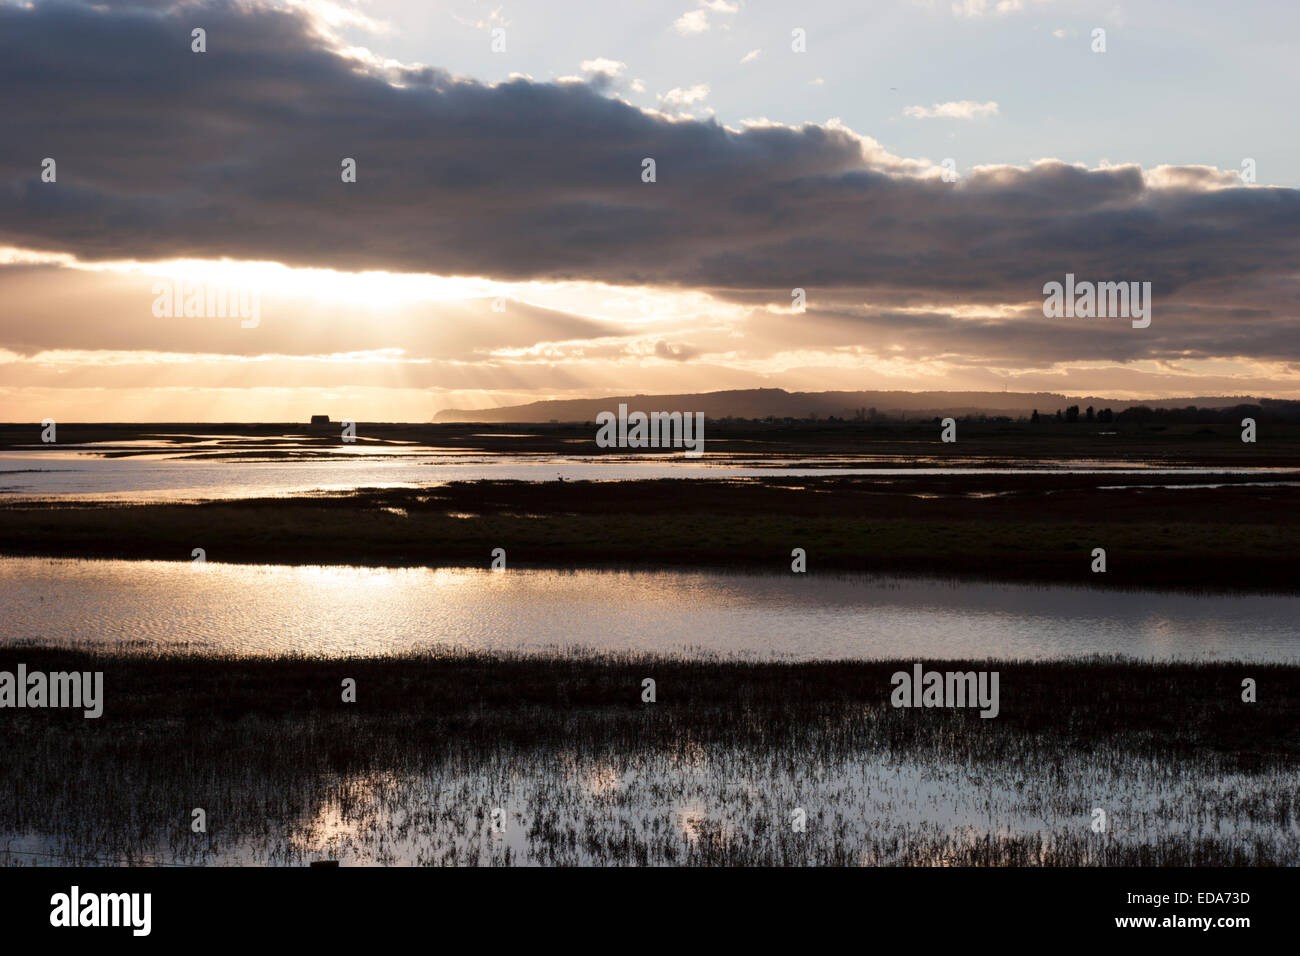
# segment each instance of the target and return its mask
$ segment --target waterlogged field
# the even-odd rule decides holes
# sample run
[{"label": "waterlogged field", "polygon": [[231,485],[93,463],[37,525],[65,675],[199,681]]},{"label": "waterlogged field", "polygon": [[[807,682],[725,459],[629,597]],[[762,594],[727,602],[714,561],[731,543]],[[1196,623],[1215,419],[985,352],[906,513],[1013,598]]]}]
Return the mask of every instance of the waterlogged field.
[{"label": "waterlogged field", "polygon": [[[983,720],[976,710],[890,706],[891,675],[911,662],[763,663],[633,656],[418,655],[335,660],[98,654],[27,647],[0,650],[0,666],[105,672],[107,704],[98,721],[51,709],[16,711],[6,757],[10,787],[0,806],[0,862],[12,865],[61,863],[298,864],[324,858],[355,864],[466,864],[1259,865],[1300,865],[1300,759],[1292,721],[1300,700],[1300,668],[1258,664],[1155,664],[1099,658],[1049,663],[969,661],[944,666],[1000,672],[999,716]],[[1258,702],[1241,701],[1243,674],[1258,681]],[[356,703],[342,702],[342,679],[356,680]],[[205,811],[206,833],[192,830],[195,808]],[[655,702],[643,700],[646,678],[655,680]]]},{"label": "waterlogged field", "polygon": [[1294,481],[1300,473],[1282,466],[1168,467],[1140,462],[1067,461],[1008,467],[999,461],[947,464],[937,458],[926,463],[836,458],[806,462],[716,454],[706,459],[608,454],[599,458],[550,455],[483,455],[474,453],[345,446],[309,455],[259,458],[181,457],[169,452],[112,458],[103,448],[10,450],[0,455],[0,496],[7,500],[76,500],[150,502],[194,501],[352,491],[364,488],[419,488],[455,481],[631,481],[702,478],[803,478],[829,475],[879,477],[966,475],[971,476],[1010,476],[1043,472],[1120,477],[1214,475],[1277,477]]},{"label": "waterlogged field", "polygon": [[[733,434],[701,460],[579,455],[591,436],[567,427],[521,434],[471,427],[429,433],[413,427],[344,448],[331,435],[87,432],[76,447],[5,446],[0,499],[0,704],[6,671],[103,674],[102,716],[71,707],[4,707],[6,790],[0,801],[0,865],[426,864],[443,865],[1300,865],[1300,637],[1294,549],[1299,481],[1292,441],[1269,457],[1213,431],[1113,434],[1081,454],[1078,431],[1018,431],[939,449],[928,429],[899,425],[865,448],[845,448],[845,433]],[[894,707],[891,677],[916,665],[999,675],[996,707]],[[496,547],[509,549],[506,570],[486,570]],[[806,551],[807,573],[790,573],[793,547]],[[1096,546],[1108,550],[1106,574],[1090,567]]]},{"label": "waterlogged field", "polygon": [[596,424],[500,425],[466,424],[404,425],[358,422],[354,440],[344,442],[339,423],[312,430],[293,425],[59,425],[56,442],[44,442],[36,425],[0,425],[0,500],[177,502],[351,491],[364,488],[417,488],[458,481],[642,481],[674,479],[846,476],[879,477],[965,475],[972,478],[1047,473],[1082,475],[1222,475],[1295,478],[1300,452],[1300,425],[1270,425],[1268,443],[1243,444],[1235,427],[1219,424],[1209,426],[1073,425],[963,422],[960,442],[941,443],[937,426],[926,423],[804,423],[793,426],[718,421],[708,423],[705,456],[694,460],[677,451],[602,449],[596,444]]}]

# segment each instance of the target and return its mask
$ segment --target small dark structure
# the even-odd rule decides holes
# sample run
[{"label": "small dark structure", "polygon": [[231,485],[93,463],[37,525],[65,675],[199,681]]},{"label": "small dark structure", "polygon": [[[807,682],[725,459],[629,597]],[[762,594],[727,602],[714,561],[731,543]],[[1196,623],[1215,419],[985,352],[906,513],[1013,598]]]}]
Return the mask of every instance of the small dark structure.
[{"label": "small dark structure", "polygon": [[310,423],[313,426],[324,426],[330,424],[330,419],[328,415],[312,415]]}]

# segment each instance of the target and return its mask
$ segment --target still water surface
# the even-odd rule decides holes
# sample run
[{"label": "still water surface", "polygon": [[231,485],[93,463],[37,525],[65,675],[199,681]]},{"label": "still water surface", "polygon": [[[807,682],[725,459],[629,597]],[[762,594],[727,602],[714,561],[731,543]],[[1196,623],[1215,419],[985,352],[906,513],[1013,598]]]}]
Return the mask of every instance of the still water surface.
[{"label": "still water surface", "polygon": [[0,643],[27,641],[81,645],[135,642],[158,649],[255,654],[297,653],[330,656],[400,652],[434,646],[533,653],[562,647],[684,655],[704,653],[769,659],[984,658],[1050,659],[1100,653],[1158,660],[1235,660],[1300,663],[1300,597],[1200,595],[816,574],[734,574],[692,571],[593,571],[433,569],[378,569],[0,557],[0,591],[4,596]]}]

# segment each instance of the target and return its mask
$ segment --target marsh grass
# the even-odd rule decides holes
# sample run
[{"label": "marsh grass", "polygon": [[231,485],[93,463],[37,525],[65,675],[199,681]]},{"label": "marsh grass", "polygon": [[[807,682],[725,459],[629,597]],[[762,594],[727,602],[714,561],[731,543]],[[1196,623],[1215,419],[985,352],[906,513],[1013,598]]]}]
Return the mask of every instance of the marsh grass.
[{"label": "marsh grass", "polygon": [[[188,561],[194,546],[204,546],[210,559],[236,563],[343,564],[378,566],[486,566],[493,548],[509,541],[511,567],[694,567],[765,570],[788,569],[792,546],[805,547],[815,569],[1017,582],[1057,582],[1121,588],[1158,588],[1295,593],[1298,578],[1294,542],[1300,523],[1300,487],[1251,487],[1241,475],[1160,477],[1158,483],[1194,487],[1106,488],[1121,480],[1112,475],[1019,474],[727,480],[705,479],[546,482],[490,481],[457,482],[431,487],[190,503],[153,504],[30,502],[0,503],[0,554]],[[1106,547],[1109,567],[1103,581],[1089,572],[1092,547]]]},{"label": "marsh grass", "polygon": [[[543,657],[459,652],[348,659],[217,657],[124,650],[104,653],[12,646],[0,650],[0,670],[104,670],[106,706],[98,721],[68,711],[3,710],[5,785],[0,804],[0,862],[301,863],[324,856],[352,863],[474,864],[1293,865],[1300,863],[1300,763],[1293,723],[1300,701],[1300,668],[1275,665],[1142,663],[1109,658],[1054,662],[945,662],[942,670],[996,668],[1001,674],[1001,714],[984,720],[973,710],[897,710],[888,705],[891,674],[912,662],[767,663],[559,653]],[[1100,805],[1111,819],[1105,835],[1089,830],[1091,810]],[[1240,702],[1242,676],[1258,680],[1259,703]],[[789,813],[797,806],[808,812],[807,833],[792,832]],[[207,810],[208,833],[189,830],[193,807]],[[656,679],[658,702],[641,703],[641,680]],[[357,703],[341,702],[342,678],[357,680]],[[493,827],[492,809],[505,812],[503,833]]]}]

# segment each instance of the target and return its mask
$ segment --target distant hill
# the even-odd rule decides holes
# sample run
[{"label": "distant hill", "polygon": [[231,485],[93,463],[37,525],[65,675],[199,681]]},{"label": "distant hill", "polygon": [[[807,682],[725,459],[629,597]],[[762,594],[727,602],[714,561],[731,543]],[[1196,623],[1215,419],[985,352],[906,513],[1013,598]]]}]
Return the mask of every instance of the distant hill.
[{"label": "distant hill", "polygon": [[437,412],[434,422],[591,422],[602,411],[616,411],[619,403],[626,403],[628,410],[702,412],[709,418],[836,418],[854,419],[859,410],[890,418],[977,415],[1020,417],[1037,409],[1043,414],[1052,414],[1071,405],[1108,407],[1118,411],[1141,404],[1154,408],[1182,408],[1190,405],[1205,408],[1220,408],[1261,402],[1250,396],[1169,398],[1143,401],[1097,397],[1071,397],[1056,393],[925,391],[868,391],[790,392],[775,388],[668,395],[635,395],[588,399],[557,400],[481,409],[448,409]]}]

